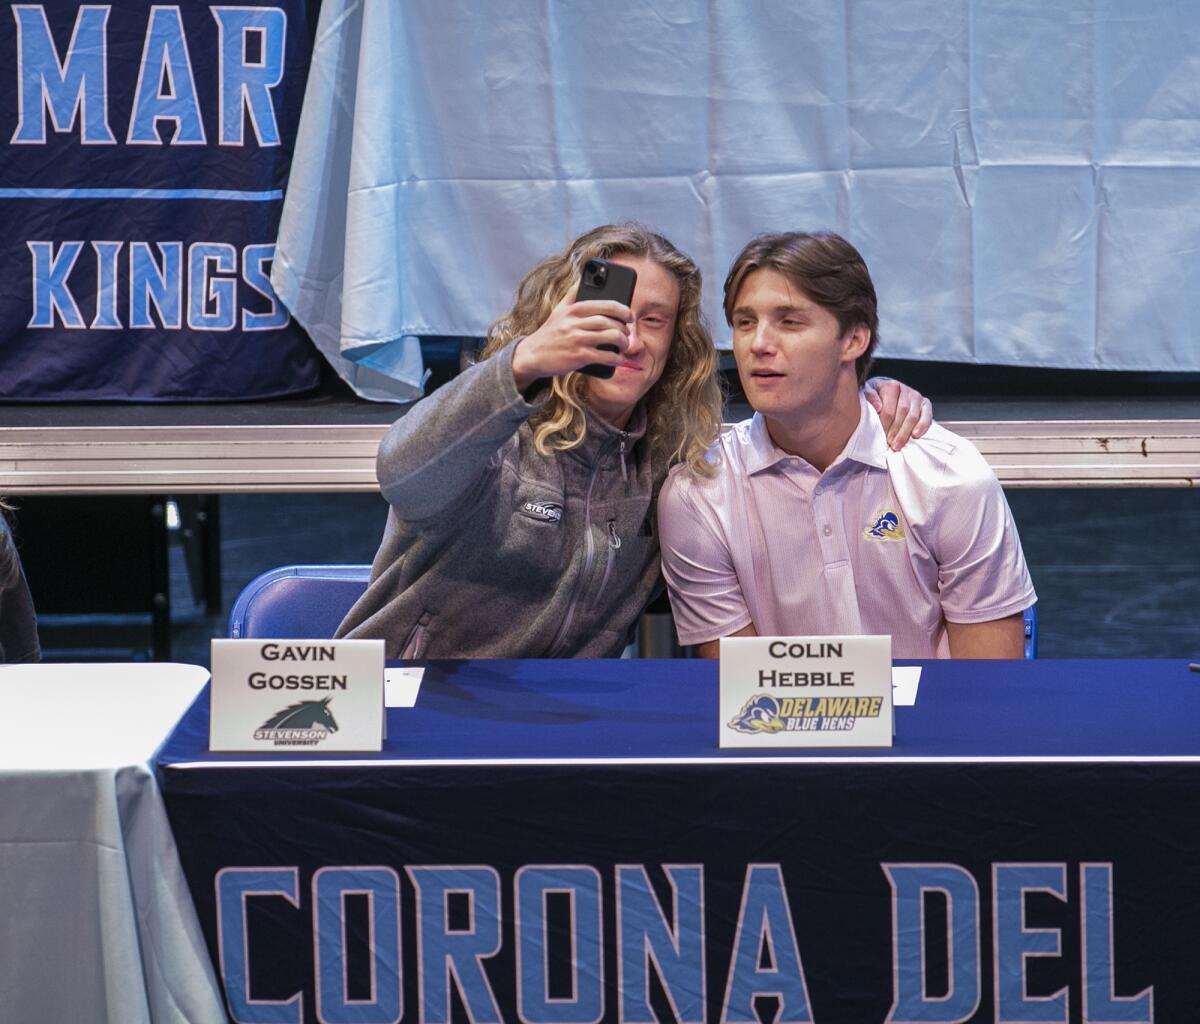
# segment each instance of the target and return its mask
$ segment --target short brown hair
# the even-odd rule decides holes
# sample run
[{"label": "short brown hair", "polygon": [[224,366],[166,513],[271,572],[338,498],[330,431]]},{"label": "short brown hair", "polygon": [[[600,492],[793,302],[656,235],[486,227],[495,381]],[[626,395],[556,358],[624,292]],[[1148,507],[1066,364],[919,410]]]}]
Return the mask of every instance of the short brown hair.
[{"label": "short brown hair", "polygon": [[870,337],[867,348],[856,362],[857,379],[861,385],[867,376],[878,337],[877,297],[868,269],[860,253],[846,240],[832,231],[761,234],[750,241],[734,260],[724,284],[724,310],[727,321],[732,325],[732,315],[738,293],[749,274],[761,269],[771,269],[783,274],[811,300],[831,313],[836,319],[843,336],[859,324],[869,329]]}]

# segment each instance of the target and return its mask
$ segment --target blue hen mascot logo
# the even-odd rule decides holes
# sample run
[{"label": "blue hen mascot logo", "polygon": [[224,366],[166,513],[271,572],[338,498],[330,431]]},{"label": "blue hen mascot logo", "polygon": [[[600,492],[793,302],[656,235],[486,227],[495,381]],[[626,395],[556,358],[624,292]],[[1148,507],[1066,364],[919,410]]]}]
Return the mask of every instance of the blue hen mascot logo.
[{"label": "blue hen mascot logo", "polygon": [[864,530],[864,535],[870,539],[889,540],[901,540],[905,538],[905,533],[896,513],[892,511],[886,511],[879,514],[874,521],[873,525]]},{"label": "blue hen mascot logo", "polygon": [[729,727],[742,733],[774,733],[784,729],[784,723],[779,716],[779,705],[775,699],[766,695],[757,695],[748,700],[737,715],[728,723]]}]

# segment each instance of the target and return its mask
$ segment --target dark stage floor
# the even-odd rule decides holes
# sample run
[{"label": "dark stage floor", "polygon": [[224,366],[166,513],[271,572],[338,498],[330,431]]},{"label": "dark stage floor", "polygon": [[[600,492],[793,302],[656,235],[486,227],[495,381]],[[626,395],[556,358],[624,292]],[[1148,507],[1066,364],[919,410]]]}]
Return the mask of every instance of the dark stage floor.
[{"label": "dark stage floor", "polygon": [[[1087,490],[1010,490],[1008,494],[1039,594],[1041,656],[1048,658],[1200,658],[1200,495],[1193,490]],[[209,615],[194,601],[177,534],[171,543],[172,660],[208,664],[208,639],[225,634],[227,612],[240,589],[260,572],[282,564],[298,562],[368,562],[372,556],[386,516],[383,500],[372,494],[329,494],[321,495],[236,495],[221,498],[221,588],[224,606],[221,615]],[[73,660],[144,655],[150,631],[141,624],[78,620],[42,630],[47,657]]]}]

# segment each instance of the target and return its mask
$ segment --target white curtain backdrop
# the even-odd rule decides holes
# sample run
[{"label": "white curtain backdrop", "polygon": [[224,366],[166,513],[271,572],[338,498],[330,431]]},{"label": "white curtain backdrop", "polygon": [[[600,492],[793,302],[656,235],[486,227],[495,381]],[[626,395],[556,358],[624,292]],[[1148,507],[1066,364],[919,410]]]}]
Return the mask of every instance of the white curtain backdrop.
[{"label": "white curtain backdrop", "polygon": [[510,302],[517,281],[534,262],[594,224],[633,218],[655,226],[698,260],[705,272],[708,316],[720,345],[729,337],[719,306],[724,273],[741,245],[760,230],[829,228],[846,235],[866,256],[881,296],[881,356],[1049,367],[1159,371],[1200,371],[1200,242],[1200,5],[1192,0],[806,0],[324,0],[272,279],[283,300],[353,386],[368,397],[415,397],[422,385],[418,335],[479,335]]}]

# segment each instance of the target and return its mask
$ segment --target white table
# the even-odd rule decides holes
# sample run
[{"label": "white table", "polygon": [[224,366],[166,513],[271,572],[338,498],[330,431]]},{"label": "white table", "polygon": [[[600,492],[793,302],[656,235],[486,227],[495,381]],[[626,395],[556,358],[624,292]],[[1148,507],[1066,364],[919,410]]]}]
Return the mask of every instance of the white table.
[{"label": "white table", "polygon": [[204,1023],[227,1021],[150,761],[170,730],[202,688],[209,674],[201,667],[173,664],[0,666],[0,1016],[9,1021]]}]

